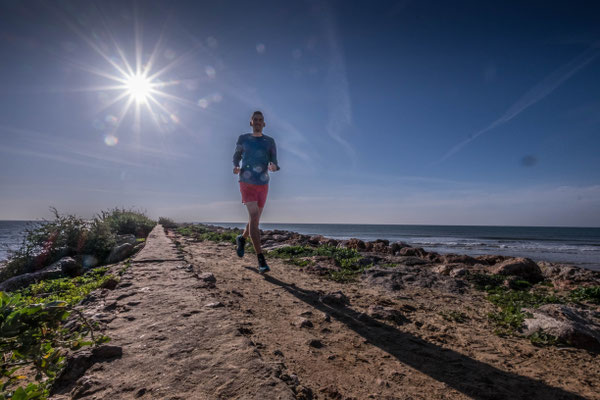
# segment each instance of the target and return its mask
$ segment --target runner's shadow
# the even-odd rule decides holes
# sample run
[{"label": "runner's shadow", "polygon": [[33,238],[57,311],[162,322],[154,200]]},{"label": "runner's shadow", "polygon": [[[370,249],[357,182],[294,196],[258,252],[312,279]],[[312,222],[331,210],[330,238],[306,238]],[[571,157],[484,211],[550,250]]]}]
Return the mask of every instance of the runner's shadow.
[{"label": "runner's shadow", "polygon": [[[323,303],[320,299],[324,293],[304,289],[282,281],[269,275],[263,275],[265,280],[284,289],[300,300],[336,319],[363,337],[371,344],[378,347],[403,363],[477,400],[524,399],[556,400],[561,399],[586,399],[578,395],[550,385],[538,380],[502,370],[449,349],[438,346],[397,328],[378,321],[345,305],[334,306]],[[258,273],[255,267],[244,267],[249,270]]]}]

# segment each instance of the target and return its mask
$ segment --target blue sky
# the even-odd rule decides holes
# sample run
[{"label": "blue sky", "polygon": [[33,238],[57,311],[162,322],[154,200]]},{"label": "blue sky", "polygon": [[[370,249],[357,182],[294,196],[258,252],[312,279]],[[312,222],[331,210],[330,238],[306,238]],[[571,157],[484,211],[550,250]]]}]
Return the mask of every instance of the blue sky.
[{"label": "blue sky", "polygon": [[[0,6],[0,219],[30,219],[50,217],[49,207],[87,217],[110,207],[133,207],[181,221],[242,221],[246,218],[231,160],[237,136],[250,131],[249,116],[257,108],[265,113],[266,133],[277,140],[281,170],[273,175],[263,222],[284,222],[600,226],[600,24],[596,23],[600,7],[593,2],[443,2],[423,1],[163,2],[159,1],[35,2],[3,1]],[[152,99],[129,99],[127,77],[140,65],[153,88]]]}]

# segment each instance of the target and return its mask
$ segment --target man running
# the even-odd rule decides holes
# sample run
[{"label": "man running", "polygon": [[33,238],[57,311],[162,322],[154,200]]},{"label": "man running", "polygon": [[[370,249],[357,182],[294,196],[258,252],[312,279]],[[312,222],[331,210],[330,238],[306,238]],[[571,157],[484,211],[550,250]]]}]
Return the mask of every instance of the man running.
[{"label": "man running", "polygon": [[[261,133],[265,125],[263,113],[257,110],[252,115],[250,123],[254,132],[239,136],[233,158],[233,173],[239,175],[239,182],[242,201],[246,206],[249,214],[249,220],[242,235],[237,236],[236,240],[238,256],[243,258],[246,239],[249,235],[258,258],[260,274],[270,270],[263,255],[260,240],[259,221],[266,202],[269,178],[268,171],[274,172],[280,170],[277,160],[276,147],[274,139]],[[238,166],[242,160],[242,167]]]}]

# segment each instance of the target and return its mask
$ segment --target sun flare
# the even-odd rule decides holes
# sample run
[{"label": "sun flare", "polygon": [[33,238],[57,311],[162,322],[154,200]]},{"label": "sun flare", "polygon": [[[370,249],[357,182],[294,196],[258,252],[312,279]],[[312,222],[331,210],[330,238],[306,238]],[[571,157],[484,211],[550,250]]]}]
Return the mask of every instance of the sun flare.
[{"label": "sun flare", "polygon": [[151,94],[152,90],[152,84],[149,79],[142,75],[133,75],[128,77],[126,85],[127,90],[130,96],[134,99],[139,103],[145,103],[148,99]]}]

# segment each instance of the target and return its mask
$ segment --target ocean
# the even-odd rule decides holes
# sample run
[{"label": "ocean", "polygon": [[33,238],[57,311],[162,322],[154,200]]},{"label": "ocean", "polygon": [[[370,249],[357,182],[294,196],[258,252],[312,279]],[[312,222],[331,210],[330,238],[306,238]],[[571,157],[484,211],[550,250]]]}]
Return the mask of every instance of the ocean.
[{"label": "ocean", "polygon": [[[312,224],[286,224],[264,223],[260,227],[267,230],[278,229],[313,235],[321,235],[337,239],[358,238],[364,240],[386,239],[391,241],[402,241],[414,246],[422,247],[429,252],[466,254],[472,256],[489,254],[531,258],[536,261],[547,261],[571,264],[595,270],[600,270],[600,228],[542,227],[476,226],[397,225]],[[237,223],[214,223],[210,224],[226,227],[244,228],[245,224]]]},{"label": "ocean", "polygon": [[[475,255],[494,254],[519,257],[527,257],[537,261],[547,261],[571,264],[595,270],[600,270],[600,228],[530,227],[486,226],[444,226],[422,225],[363,225],[341,224],[285,224],[263,223],[261,229],[277,229],[297,232],[310,235],[321,235],[338,239],[346,239],[354,237],[364,240],[385,239],[392,241],[400,241],[435,252]],[[7,250],[18,248],[25,234],[25,229],[39,222],[27,221],[0,221],[0,261],[6,260],[8,256]],[[244,223],[230,223],[208,222],[212,225],[243,228]]]}]

